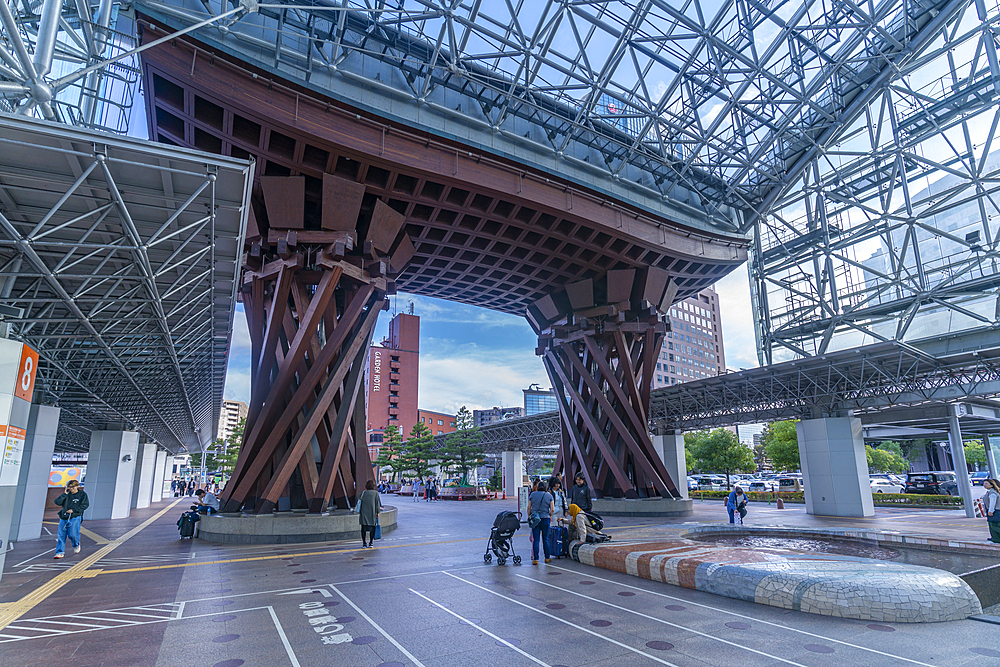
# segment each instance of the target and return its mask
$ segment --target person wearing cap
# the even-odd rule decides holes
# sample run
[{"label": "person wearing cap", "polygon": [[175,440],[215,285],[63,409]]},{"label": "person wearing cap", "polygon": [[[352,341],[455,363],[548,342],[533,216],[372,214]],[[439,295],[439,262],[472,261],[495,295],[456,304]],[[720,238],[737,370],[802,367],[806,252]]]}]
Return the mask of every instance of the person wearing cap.
[{"label": "person wearing cap", "polygon": [[726,506],[729,514],[730,524],[736,524],[735,515],[738,511],[740,517],[739,523],[742,523],[747,511],[745,507],[747,502],[747,497],[740,486],[736,485],[733,490],[729,495],[727,499]]}]

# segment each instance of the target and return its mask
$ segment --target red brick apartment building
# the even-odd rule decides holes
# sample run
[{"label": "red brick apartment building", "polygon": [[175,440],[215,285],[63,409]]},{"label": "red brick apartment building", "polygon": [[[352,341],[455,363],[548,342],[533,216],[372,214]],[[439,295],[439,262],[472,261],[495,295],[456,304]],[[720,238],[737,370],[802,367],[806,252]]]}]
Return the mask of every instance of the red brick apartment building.
[{"label": "red brick apartment building", "polygon": [[419,316],[400,312],[390,321],[388,334],[379,346],[373,346],[369,352],[366,372],[367,430],[369,452],[373,460],[378,456],[378,446],[382,443],[385,427],[395,425],[405,440],[417,421],[418,374],[419,368]]},{"label": "red brick apartment building", "polygon": [[443,413],[420,409],[418,412],[418,422],[425,424],[433,436],[448,434],[457,431],[456,422],[456,416]]}]

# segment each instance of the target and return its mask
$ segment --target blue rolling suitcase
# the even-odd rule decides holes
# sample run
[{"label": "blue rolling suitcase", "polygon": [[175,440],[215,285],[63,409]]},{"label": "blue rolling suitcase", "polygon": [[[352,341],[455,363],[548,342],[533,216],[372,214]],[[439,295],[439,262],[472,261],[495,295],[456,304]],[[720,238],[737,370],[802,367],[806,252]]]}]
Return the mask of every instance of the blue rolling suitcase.
[{"label": "blue rolling suitcase", "polygon": [[569,557],[568,546],[568,529],[563,526],[554,525],[549,528],[547,536],[549,555],[554,558]]}]

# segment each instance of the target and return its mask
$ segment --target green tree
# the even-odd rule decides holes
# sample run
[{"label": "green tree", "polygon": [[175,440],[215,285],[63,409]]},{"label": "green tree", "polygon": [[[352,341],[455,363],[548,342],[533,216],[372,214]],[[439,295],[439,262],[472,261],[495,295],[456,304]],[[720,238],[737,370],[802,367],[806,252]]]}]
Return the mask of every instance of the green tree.
[{"label": "green tree", "polygon": [[719,428],[712,431],[705,437],[699,439],[693,451],[699,462],[699,466],[706,470],[725,473],[727,478],[728,487],[731,473],[753,473],[756,469],[752,451],[741,443],[733,432],[726,429]]},{"label": "green tree", "polygon": [[910,464],[898,451],[898,444],[895,449],[891,448],[885,449],[866,446],[866,454],[868,469],[870,473],[892,473],[899,474],[907,472]]},{"label": "green tree", "polygon": [[382,443],[379,447],[379,453],[374,463],[380,470],[389,472],[393,482],[399,474],[410,470],[402,457],[403,449],[403,442],[397,426],[390,425],[385,428]]},{"label": "green tree", "polygon": [[432,466],[431,461],[438,457],[434,449],[434,438],[429,428],[418,421],[411,430],[410,438],[403,445],[400,460],[401,470],[414,472],[420,479],[426,478]]},{"label": "green tree", "polygon": [[441,453],[442,463],[445,467],[459,471],[462,475],[460,484],[468,486],[468,471],[485,464],[485,451],[479,444],[481,437],[479,428],[474,426],[473,414],[468,410],[466,406],[462,406],[456,416],[456,425],[458,430],[446,437],[444,447]]},{"label": "green tree", "polygon": [[688,473],[696,471],[702,472],[707,471],[700,467],[700,463],[697,453],[704,439],[708,437],[710,431],[704,430],[684,434],[685,453],[686,461],[686,468]]},{"label": "green tree", "polygon": [[215,448],[216,452],[215,454],[216,470],[222,473],[227,478],[231,475],[237,462],[242,443],[245,426],[245,419],[241,419],[228,438],[224,441],[218,440]]},{"label": "green tree", "polygon": [[971,465],[976,464],[987,464],[987,458],[984,445],[981,440],[976,440],[966,441],[964,446],[966,459],[967,464]]},{"label": "green tree", "polygon": [[487,483],[487,489],[493,491],[499,491],[501,487],[502,483],[502,470],[496,470],[489,479]]},{"label": "green tree", "polygon": [[796,420],[787,420],[770,423],[766,426],[761,438],[767,458],[777,470],[792,471],[799,470],[801,466],[796,431]]}]

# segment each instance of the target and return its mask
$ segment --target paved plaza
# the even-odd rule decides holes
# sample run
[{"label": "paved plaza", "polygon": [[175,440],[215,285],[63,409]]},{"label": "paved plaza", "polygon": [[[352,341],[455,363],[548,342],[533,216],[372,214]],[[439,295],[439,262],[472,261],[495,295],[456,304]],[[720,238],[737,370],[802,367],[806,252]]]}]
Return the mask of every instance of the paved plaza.
[{"label": "paved plaza", "polygon": [[[870,623],[784,610],[651,581],[562,559],[531,567],[527,530],[518,531],[514,546],[525,557],[523,566],[484,565],[482,556],[494,514],[515,507],[512,501],[424,503],[390,496],[387,501],[399,507],[399,529],[387,534],[374,550],[361,550],[356,541],[270,546],[221,546],[178,539],[175,521],[189,501],[164,501],[120,521],[87,521],[82,553],[54,562],[52,538],[19,543],[9,555],[0,588],[0,663],[5,666],[65,663],[80,667],[121,665],[234,667],[238,665],[340,665],[354,667],[521,665],[611,666],[616,665],[1000,665],[1000,626],[973,620],[920,624]],[[986,532],[982,520],[966,519],[961,511],[882,509],[869,521],[806,516],[802,506],[752,506],[754,522],[816,527],[853,526],[973,539]],[[664,536],[701,524],[717,522],[724,513],[718,502],[695,502],[695,516],[682,520],[609,519],[607,530],[618,538]]]}]

